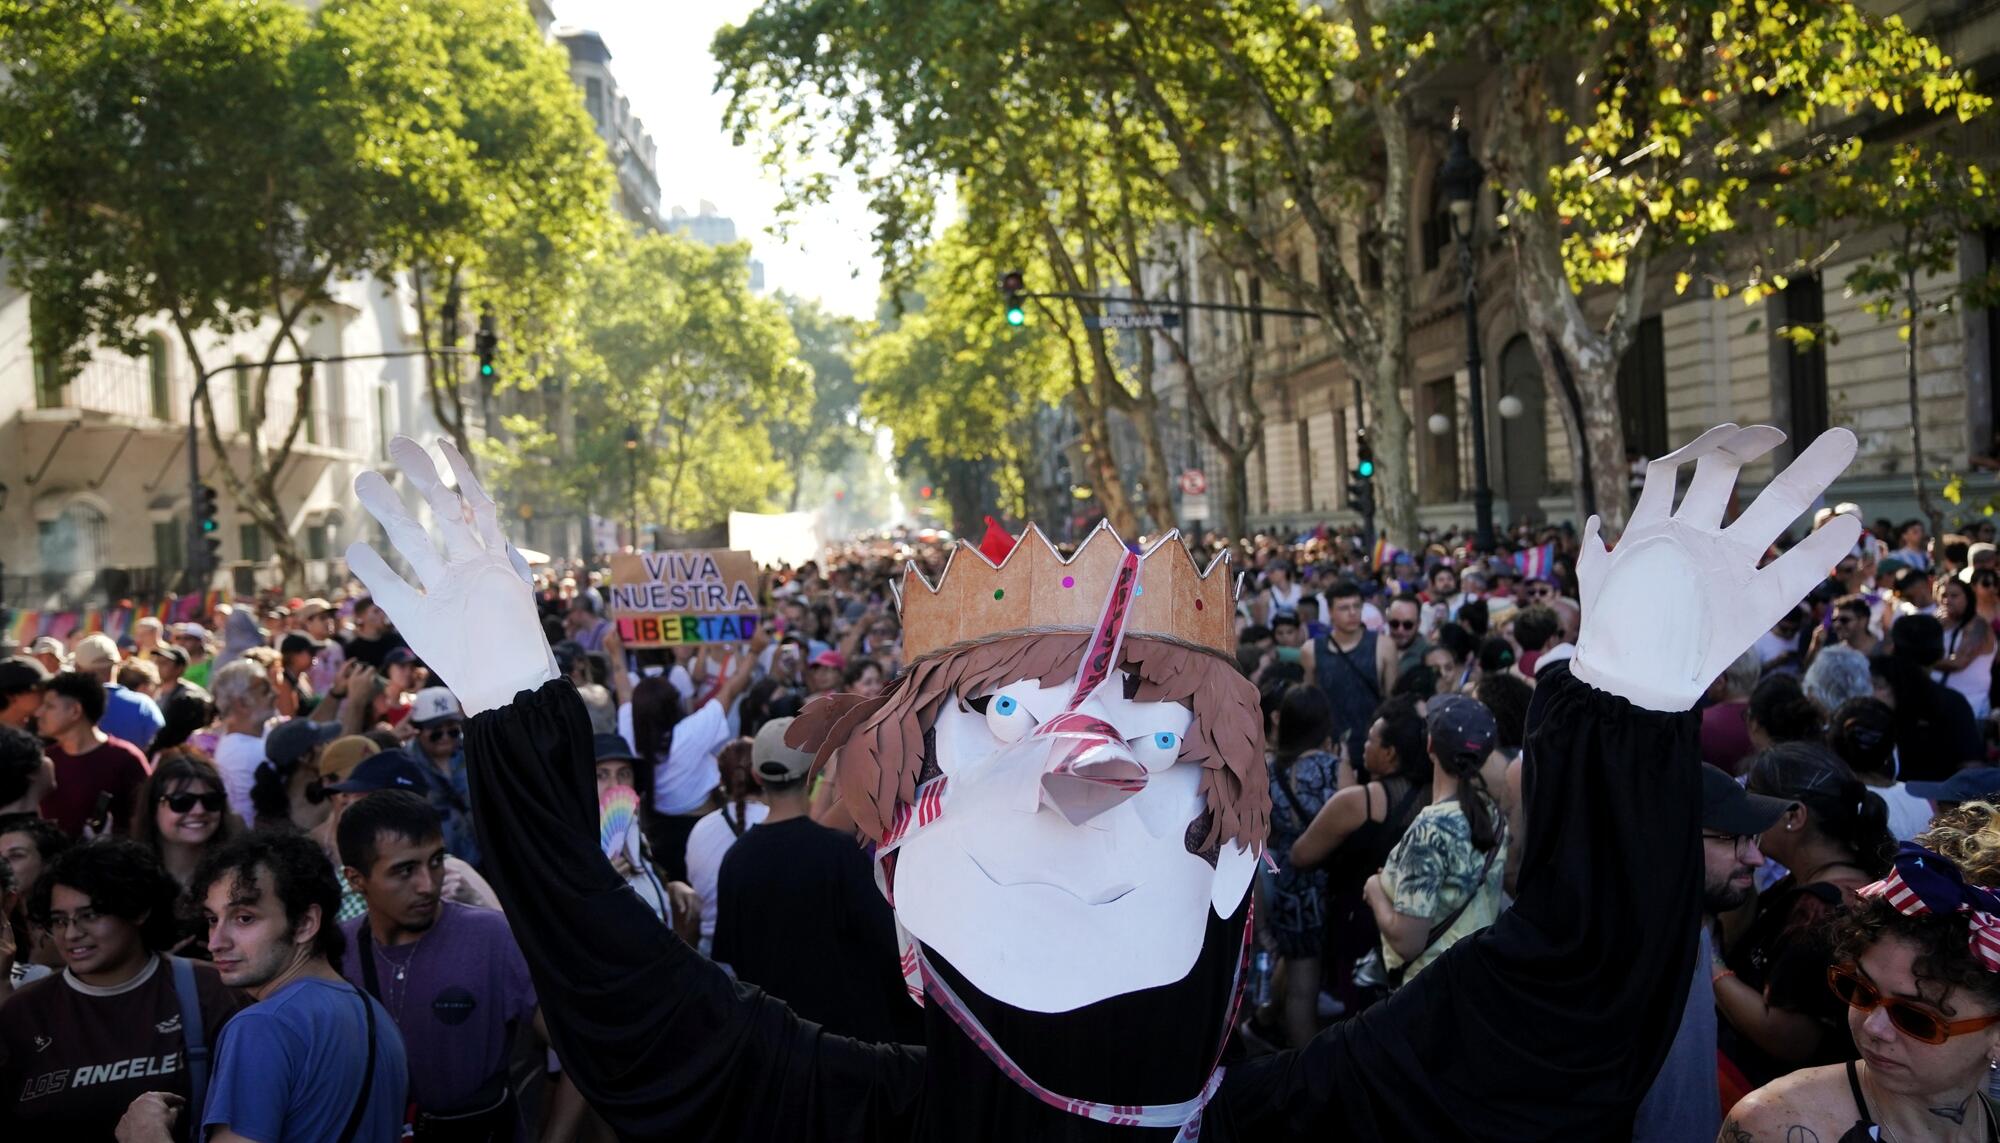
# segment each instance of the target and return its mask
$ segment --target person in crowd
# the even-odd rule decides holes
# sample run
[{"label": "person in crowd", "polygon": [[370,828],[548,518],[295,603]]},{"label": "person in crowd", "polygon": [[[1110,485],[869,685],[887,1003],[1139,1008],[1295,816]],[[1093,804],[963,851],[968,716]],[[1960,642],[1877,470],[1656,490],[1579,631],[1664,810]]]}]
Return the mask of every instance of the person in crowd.
[{"label": "person in crowd", "polygon": [[1442,625],[1430,634],[1432,646],[1422,662],[1438,674],[1438,693],[1449,694],[1463,693],[1470,685],[1477,666],[1478,641],[1465,628],[1455,622]]},{"label": "person in crowd", "polygon": [[[127,1105],[151,1091],[185,1104],[198,1098],[197,1088],[211,1081],[190,1064],[207,1056],[244,1004],[211,966],[184,961],[168,953],[178,934],[174,908],[179,888],[146,848],[125,839],[102,839],[71,848],[55,859],[29,892],[27,909],[37,926],[49,933],[62,958],[63,972],[23,986],[0,1007],[0,1134],[19,1140],[110,1140]],[[202,1135],[186,1122],[168,1136],[177,1143],[196,1143]]]},{"label": "person in crowd", "polygon": [[1802,655],[1801,637],[1810,613],[1802,604],[1789,612],[1753,644],[1753,648],[1759,655],[1761,671],[1766,677],[1779,674],[1796,673],[1802,669]]},{"label": "person in crowd", "polygon": [[[1510,633],[1520,651],[1519,672],[1529,678],[1534,677],[1538,659],[1562,641],[1562,627],[1560,619],[1552,608],[1544,603],[1532,605],[1517,612]],[[1551,589],[1548,598],[1553,599],[1553,587],[1542,581],[1536,581]]]},{"label": "person in crowd", "polygon": [[1406,673],[1424,665],[1425,657],[1431,649],[1431,644],[1420,630],[1422,616],[1420,602],[1415,595],[1402,594],[1391,601],[1384,615],[1385,628],[1397,654],[1397,674]]},{"label": "person in crowd", "polygon": [[223,732],[213,751],[213,758],[224,779],[231,811],[244,821],[255,820],[255,810],[251,795],[258,767],[266,760],[264,737],[267,726],[278,717],[276,698],[268,669],[250,659],[240,659],[217,669],[211,690],[217,717]]},{"label": "person in crowd", "polygon": [[1422,614],[1420,624],[1423,634],[1429,636],[1439,627],[1454,620],[1459,609],[1467,599],[1460,594],[1457,572],[1449,564],[1439,563],[1431,567],[1426,579],[1426,590],[1421,594]]},{"label": "person in crowd", "polygon": [[1876,697],[1891,706],[1896,715],[1896,747],[1901,776],[1908,781],[1939,781],[1969,762],[1985,762],[1987,752],[1971,707],[1963,695],[1931,678],[1930,669],[1944,654],[1943,629],[1936,617],[1910,614],[1896,620],[1891,629],[1891,652],[1871,659],[1871,671],[1876,680]]},{"label": "person in crowd", "polygon": [[272,725],[264,737],[266,760],[257,768],[252,793],[256,827],[263,828],[287,825],[307,830],[318,823],[326,813],[324,794],[319,783],[318,754],[326,745],[341,736],[340,724],[295,718]]},{"label": "person in crowd", "polygon": [[718,779],[714,755],[732,737],[729,710],[751,682],[758,658],[769,642],[769,635],[759,629],[746,654],[737,654],[735,671],[709,700],[689,712],[669,680],[662,676],[644,678],[634,686],[624,666],[624,650],[614,628],[608,636],[614,691],[620,696],[620,732],[642,761],[643,784],[637,785],[652,853],[662,876],[669,881],[687,881],[686,851],[688,834],[711,806]]},{"label": "person in crowd", "polygon": [[1894,841],[1888,834],[1886,805],[1832,751],[1816,743],[1790,741],[1758,754],[1749,769],[1745,786],[1750,792],[1788,802],[1784,815],[1759,839],[1761,852],[1790,872],[1758,898],[1755,916],[1726,954],[1727,975],[1716,973],[1715,998],[1724,1021],[1721,1044],[1725,1056],[1751,1086],[1761,1085],[1793,1068],[1848,1058],[1852,1052],[1837,1004],[1831,1003],[1823,983],[1833,954],[1823,938],[1826,920],[1850,905],[1855,891],[1883,873]]},{"label": "person in crowd", "polygon": [[160,679],[153,696],[164,715],[175,700],[184,694],[195,694],[207,699],[207,691],[186,679],[185,675],[190,663],[188,653],[177,645],[167,643],[154,648],[149,654],[148,661],[152,663]]},{"label": "person in crowd", "polygon": [[528,970],[500,912],[454,904],[443,896],[445,849],[440,816],[422,796],[412,791],[386,790],[366,795],[344,810],[337,832],[345,881],[366,900],[367,913],[340,926],[351,951],[341,967],[345,978],[381,1003],[401,1034],[410,1063],[409,1092],[417,1138],[439,1131],[454,1140],[507,1143],[524,1136],[525,1127],[507,1072],[516,1031],[534,1020],[536,1001]]},{"label": "person in crowd", "polygon": [[172,631],[173,642],[189,659],[182,676],[189,684],[209,690],[214,667],[212,635],[199,623],[185,622],[175,625]]},{"label": "person in crowd", "polygon": [[1756,751],[1766,750],[1777,743],[1818,740],[1822,734],[1823,712],[1806,695],[1797,674],[1773,674],[1761,678],[1752,691],[1745,716],[1746,731]]},{"label": "person in crowd", "polygon": [[[688,881],[698,897],[700,908],[698,948],[706,956],[711,950],[716,918],[717,884],[722,862],[737,839],[765,820],[770,810],[752,770],[752,738],[740,737],[727,744],[717,754],[720,806],[702,817],[689,834],[686,853]],[[815,813],[815,820],[834,829],[834,824]],[[831,781],[822,774],[822,783]]]},{"label": "person in crowd", "polygon": [[1899,545],[1890,554],[1910,569],[1923,573],[1931,569],[1932,563],[1927,542],[1927,528],[1921,520],[1912,518],[1900,525],[1895,533]]},{"label": "person in crowd", "polygon": [[117,685],[132,693],[143,696],[157,704],[157,695],[160,679],[157,668],[148,660],[134,656],[125,657],[117,667],[114,678]]},{"label": "person in crowd", "polygon": [[[1482,769],[1482,781],[1508,820],[1508,842],[1503,883],[1510,894],[1514,891],[1524,850],[1526,834],[1524,786],[1525,778],[1525,742],[1528,711],[1533,699],[1533,685],[1515,674],[1503,674],[1481,677],[1471,695],[1495,718],[1495,747]],[[1543,657],[1538,667],[1551,668],[1556,661]]]},{"label": "person in crowd", "polygon": [[407,647],[407,641],[395,629],[387,613],[375,603],[371,597],[364,596],[355,600],[352,623],[352,633],[343,646],[344,658],[362,662],[378,670],[385,667],[388,653],[393,650]]},{"label": "person in crowd", "polygon": [[22,986],[53,974],[49,966],[37,963],[31,958],[32,944],[22,912],[25,895],[10,864],[0,860],[0,1005]]},{"label": "person in crowd", "polygon": [[40,706],[43,692],[52,676],[37,659],[27,656],[14,656],[0,660],[0,725],[31,732],[35,729],[35,716]]},{"label": "person in crowd", "polygon": [[832,693],[840,689],[846,665],[845,660],[838,651],[829,649],[813,656],[807,668],[807,695],[809,699],[822,694]]},{"label": "person in crowd", "polygon": [[409,730],[406,721],[413,709],[415,696],[424,687],[425,673],[415,654],[408,647],[394,647],[384,653],[368,718],[368,724]]},{"label": "person in crowd", "polygon": [[[698,939],[699,909],[694,903],[693,889],[688,889],[684,897],[676,894],[675,884],[661,880],[646,851],[642,835],[640,856],[636,864],[623,849],[610,855],[611,863],[633,890],[652,907],[657,915],[691,943]],[[593,737],[595,779],[600,800],[610,789],[622,787],[634,790],[639,760],[624,739],[614,733],[600,733]]]},{"label": "person in crowd", "polygon": [[327,599],[314,598],[305,600],[293,616],[301,634],[313,641],[317,646],[305,676],[313,694],[325,696],[332,690],[346,659],[346,651],[337,639],[337,613]]},{"label": "person in crowd", "polygon": [[63,962],[48,931],[34,925],[26,909],[27,895],[42,874],[74,842],[52,822],[32,814],[18,813],[0,817],[0,862],[7,865],[21,896],[21,903],[10,919],[16,954],[17,983],[26,982],[25,965],[36,965],[46,968],[60,968]]},{"label": "person in crowd", "polygon": [[1462,696],[1439,696],[1426,709],[1427,750],[1432,764],[1431,804],[1420,812],[1379,871],[1364,884],[1364,895],[1382,935],[1383,961],[1392,983],[1400,983],[1422,971],[1453,944],[1492,923],[1502,904],[1507,825],[1505,815],[1489,794],[1481,772],[1497,742],[1497,728],[1490,712],[1476,700]]},{"label": "person in crowd", "polygon": [[149,658],[154,650],[164,645],[165,627],[161,619],[151,616],[140,617],[134,624],[132,635],[132,656],[138,658]]},{"label": "person in crowd", "polygon": [[1748,793],[1729,773],[1712,765],[1703,764],[1701,823],[1704,887],[1694,979],[1674,1042],[1635,1118],[1632,1140],[1671,1143],[1705,1140],[1719,1127],[1723,1115],[1716,1054],[1718,1034],[1714,978],[1728,974],[1716,951],[1720,917],[1741,908],[1755,896],[1755,872],[1765,864],[1757,839],[1777,823],[1788,807],[1785,801]]},{"label": "person in crowd", "polygon": [[50,679],[37,718],[39,733],[50,742],[46,752],[54,767],[55,787],[44,796],[40,811],[73,837],[97,836],[110,832],[122,832],[131,817],[136,792],[147,776],[146,756],[130,743],[107,735],[97,726],[104,710],[104,688],[93,675],[67,671]]},{"label": "person in crowd", "polygon": [[1914,615],[1934,616],[1937,611],[1935,588],[1934,582],[1926,571],[1906,566],[1896,573],[1893,582],[1894,599],[1891,618],[1898,618]]},{"label": "person in crowd", "polygon": [[1983,929],[2000,907],[2000,826],[1993,805],[1978,802],[1945,814],[1914,843],[1903,844],[1887,877],[1864,888],[1832,934],[1833,964],[1823,983],[1837,998],[1859,1058],[1793,1072],[1752,1093],[1733,1108],[1717,1143],[1745,1140],[1892,1140],[2000,1138],[2000,1111],[1989,1093],[2000,1052],[2000,961]]},{"label": "person in crowd", "polygon": [[45,752],[39,739],[29,732],[6,725],[0,725],[0,816],[22,813],[35,813],[55,782],[54,765]]},{"label": "person in crowd", "polygon": [[1302,659],[1302,649],[1307,640],[1303,623],[1294,611],[1288,611],[1273,618],[1270,625],[1274,652],[1281,661],[1296,663]]},{"label": "person in crowd", "polygon": [[426,794],[443,821],[448,851],[476,867],[480,864],[480,851],[472,820],[463,749],[464,719],[462,707],[448,688],[437,686],[424,689],[415,696],[409,720],[417,734],[410,752],[425,764],[430,785]]},{"label": "person in crowd", "polygon": [[1269,923],[1275,938],[1284,985],[1280,1007],[1285,1035],[1292,1047],[1304,1046],[1319,1029],[1317,1007],[1321,978],[1320,956],[1325,938],[1325,872],[1299,868],[1289,863],[1289,850],[1335,794],[1340,780],[1340,766],[1331,749],[1334,730],[1331,709],[1322,690],[1313,684],[1301,682],[1286,687],[1278,707],[1269,770],[1273,806],[1269,847],[1278,865],[1269,901],[1272,911]]},{"label": "person in crowd", "polygon": [[70,669],[69,657],[61,641],[48,636],[35,638],[29,645],[26,653],[40,663],[48,674],[58,674]]},{"label": "person in crowd", "polygon": [[1814,661],[1821,651],[1837,644],[1843,644],[1865,656],[1876,654],[1882,641],[1871,628],[1873,613],[1869,598],[1863,594],[1842,594],[1834,600],[1828,609],[1825,624],[1814,629],[1809,652]]},{"label": "person in crowd", "polygon": [[601,600],[593,593],[581,593],[572,600],[566,623],[566,636],[585,651],[604,650],[606,637],[615,630],[611,622],[600,614]]},{"label": "person in crowd", "polygon": [[1701,710],[1701,749],[1703,761],[1732,774],[1739,773],[1742,762],[1756,751],[1747,724],[1750,695],[1758,684],[1761,672],[1761,660],[1754,648],[1735,659],[1711,685],[1707,694],[1708,704]]},{"label": "person in crowd", "polygon": [[117,645],[110,637],[100,633],[92,633],[78,642],[73,656],[74,670],[91,675],[105,690],[105,711],[98,724],[104,733],[131,743],[143,753],[150,749],[155,736],[164,724],[164,716],[152,698],[127,689],[115,681],[115,673],[122,660]]},{"label": "person in crowd", "polygon": [[1989,711],[1996,643],[2000,643],[1990,623],[1979,616],[1969,584],[1954,576],[1938,580],[1938,617],[1943,629],[1944,655],[1936,664],[1935,678],[1965,698],[1975,719],[1984,719]]},{"label": "person in crowd", "polygon": [[310,840],[294,833],[252,831],[209,856],[193,884],[223,983],[247,991],[257,1002],[236,1013],[221,1038],[205,1103],[194,1110],[172,1093],[149,1091],[131,1103],[119,1125],[119,1143],[164,1143],[181,1119],[196,1121],[208,1140],[307,1143],[396,1139],[402,1136],[408,1079],[406,1051],[395,1025],[381,1005],[346,983],[338,973],[345,941],[331,918],[340,894],[332,872]]},{"label": "person in crowd", "polygon": [[887,683],[888,677],[882,665],[873,659],[862,658],[850,661],[842,680],[841,690],[865,698],[871,698],[879,696]]},{"label": "person in crowd", "polygon": [[[1973,592],[1975,606],[1981,617],[1991,625],[2000,625],[2000,568],[1989,565],[1971,568],[1965,578]],[[1988,548],[1987,557],[1991,559],[1995,551],[1986,545],[1974,545]]]},{"label": "person in crowd", "polygon": [[736,840],[723,858],[718,875],[713,957],[741,979],[785,1000],[799,1016],[837,1034],[867,1041],[921,1043],[919,1014],[907,997],[900,972],[893,917],[875,882],[869,859],[849,835],[826,828],[810,820],[807,778],[813,755],[786,745],[783,738],[793,719],[775,719],[761,727],[752,745],[752,768],[769,809],[765,821]]},{"label": "person in crowd", "polygon": [[1899,841],[1910,840],[1929,826],[1933,811],[1929,802],[1911,792],[1905,784],[1897,779],[1894,751],[1894,714],[1884,703],[1871,697],[1854,698],[1834,709],[1827,721],[1826,743],[1871,790],[1885,801],[1889,832]]},{"label": "person in crowd", "polygon": [[1823,649],[1811,662],[1801,680],[1806,696],[1823,711],[1832,711],[1854,698],[1873,697],[1874,683],[1868,659],[1860,652],[1842,644]]},{"label": "person in crowd", "polygon": [[1381,638],[1363,625],[1361,587],[1350,580],[1342,580],[1328,592],[1331,630],[1328,636],[1303,648],[1306,677],[1325,691],[1335,718],[1336,735],[1345,758],[1360,757],[1374,710],[1394,687],[1397,655],[1392,640]]},{"label": "person in crowd", "polygon": [[1260,594],[1260,601],[1263,606],[1264,618],[1267,623],[1278,616],[1287,614],[1296,616],[1298,605],[1304,594],[1302,585],[1295,581],[1293,567],[1290,562],[1281,559],[1272,561],[1265,569],[1266,586]]},{"label": "person in crowd", "polygon": [[1970,802],[1981,801],[2000,801],[2000,766],[1976,766],[1963,769],[1942,782],[1908,782],[1905,788],[1912,796],[1923,799],[1933,808],[1935,816]]},{"label": "person in crowd", "polygon": [[298,697],[298,706],[294,714],[302,716],[312,713],[323,693],[313,687],[310,677],[311,667],[324,645],[302,633],[294,632],[284,636],[279,646],[280,667],[285,683]]},{"label": "person in crowd", "polygon": [[208,752],[219,742],[219,735],[212,728],[215,721],[214,707],[206,692],[194,687],[183,687],[161,707],[167,722],[153,742],[156,754],[181,745],[194,744]]},{"label": "person in crowd", "polygon": [[203,856],[243,832],[244,824],[229,811],[221,777],[213,762],[192,747],[178,747],[161,754],[143,788],[131,824],[130,837],[152,853],[180,888],[189,885]]}]

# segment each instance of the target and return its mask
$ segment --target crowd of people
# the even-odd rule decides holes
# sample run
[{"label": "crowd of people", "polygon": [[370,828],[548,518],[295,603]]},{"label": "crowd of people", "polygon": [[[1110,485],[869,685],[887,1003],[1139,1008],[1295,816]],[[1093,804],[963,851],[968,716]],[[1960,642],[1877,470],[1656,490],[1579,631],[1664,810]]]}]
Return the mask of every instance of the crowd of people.
[{"label": "crowd of people", "polygon": [[[461,703],[365,594],[242,601],[194,624],[144,620],[122,641],[97,632],[0,651],[0,1135],[26,1139],[354,1141],[609,1138],[551,1047],[524,956],[486,879]],[[1700,704],[1706,909],[1695,977],[1674,1045],[1632,1130],[1636,1140],[2000,1138],[1983,1096],[2000,1059],[2000,965],[1867,890],[1906,871],[1898,845],[1917,842],[1956,861],[1967,899],[2000,885],[1995,652],[2000,643],[2000,558],[1989,521],[1963,537],[1879,521],[1815,591],[1718,678]],[[1231,1053],[1293,1048],[1388,997],[1505,911],[1535,843],[1524,753],[1539,677],[1574,654],[1580,624],[1576,535],[1553,529],[1510,537],[1522,555],[1476,555],[1453,533],[1405,554],[1339,531],[1239,542],[1238,668],[1259,693],[1269,752],[1270,862],[1257,876],[1253,967]],[[827,1030],[869,1042],[920,1043],[922,1014],[907,998],[894,921],[852,815],[811,753],[785,743],[793,719],[823,694],[875,697],[905,670],[894,588],[908,560],[936,574],[944,551],[855,544],[767,582],[768,622],[748,644],[626,648],[608,611],[606,574],[577,564],[543,571],[536,596],[554,662],[588,709],[598,792],[608,804],[629,790],[643,841],[607,855],[627,884],[692,947]]]}]

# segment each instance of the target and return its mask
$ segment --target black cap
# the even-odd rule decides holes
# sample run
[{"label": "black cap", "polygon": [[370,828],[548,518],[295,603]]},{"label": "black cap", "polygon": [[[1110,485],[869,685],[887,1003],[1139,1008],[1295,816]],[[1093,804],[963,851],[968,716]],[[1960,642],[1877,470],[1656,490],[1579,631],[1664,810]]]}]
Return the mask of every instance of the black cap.
[{"label": "black cap", "polygon": [[639,758],[621,735],[614,733],[600,733],[593,736],[593,753],[595,762],[618,761],[638,762]]},{"label": "black cap", "polygon": [[1944,780],[1935,782],[1907,782],[1904,787],[1911,796],[1934,802],[1953,803],[1989,799],[2000,793],[2000,767],[1980,766],[1961,770]]},{"label": "black cap", "polygon": [[338,722],[316,722],[302,718],[295,718],[268,729],[264,737],[265,758],[281,770],[296,764],[314,749],[342,735],[342,728]]},{"label": "black cap", "polygon": [[1703,794],[1701,825],[1703,829],[1739,836],[1755,836],[1772,827],[1793,803],[1783,799],[1750,793],[1726,772],[1705,762],[1702,766]]},{"label": "black cap", "polygon": [[301,633],[294,632],[286,635],[282,640],[279,648],[282,655],[289,655],[302,652],[316,654],[326,646],[323,642]]},{"label": "black cap", "polygon": [[150,657],[170,661],[184,668],[189,665],[189,657],[186,651],[178,646],[170,643],[162,643],[152,648],[149,653]]},{"label": "black cap", "polygon": [[0,693],[11,694],[45,686],[51,677],[45,667],[37,660],[23,655],[0,660]]},{"label": "black cap", "polygon": [[358,762],[345,781],[325,787],[328,791],[342,793],[368,793],[389,789],[404,789],[422,793],[428,788],[420,766],[400,749],[380,752]]},{"label": "black cap", "polygon": [[1426,727],[1434,750],[1440,757],[1471,756],[1483,759],[1492,752],[1497,741],[1497,723],[1485,705],[1469,697],[1458,695],[1446,695],[1429,700],[1426,715]]}]

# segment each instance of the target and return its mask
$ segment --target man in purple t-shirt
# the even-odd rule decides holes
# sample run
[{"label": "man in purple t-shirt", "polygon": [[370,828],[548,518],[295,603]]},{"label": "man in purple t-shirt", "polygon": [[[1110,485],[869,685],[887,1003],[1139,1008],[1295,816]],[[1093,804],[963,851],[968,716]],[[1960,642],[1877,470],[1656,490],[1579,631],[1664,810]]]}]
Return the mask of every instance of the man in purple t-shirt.
[{"label": "man in purple t-shirt", "polygon": [[382,1002],[403,1035],[410,1063],[410,1095],[419,1124],[428,1119],[450,1121],[453,1138],[503,1141],[524,1138],[525,1127],[507,1081],[513,1036],[522,1022],[533,1019],[537,1004],[528,969],[501,913],[442,900],[445,850],[439,816],[423,797],[405,790],[384,790],[366,796],[343,811],[337,832],[344,877],[367,901],[368,913],[342,926],[353,947],[342,973]]},{"label": "man in purple t-shirt", "polygon": [[134,797],[150,771],[145,755],[133,744],[105,733],[98,724],[106,709],[106,689],[91,674],[67,671],[50,679],[37,714],[38,731],[51,741],[45,752],[54,766],[56,785],[41,802],[40,813],[58,824],[71,837],[82,837],[86,826],[99,833],[123,833],[132,817]]}]

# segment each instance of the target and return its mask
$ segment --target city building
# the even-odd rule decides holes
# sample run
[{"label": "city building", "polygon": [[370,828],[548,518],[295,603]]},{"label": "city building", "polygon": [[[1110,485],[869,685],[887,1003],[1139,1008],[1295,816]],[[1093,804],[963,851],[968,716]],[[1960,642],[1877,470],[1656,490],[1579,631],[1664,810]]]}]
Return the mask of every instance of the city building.
[{"label": "city building", "polygon": [[639,117],[632,112],[629,100],[621,91],[610,67],[612,55],[599,33],[571,25],[555,24],[547,32],[569,53],[571,78],[583,93],[585,105],[605,146],[616,175],[615,209],[641,230],[658,230],[661,225],[661,194],[656,172],[658,159],[655,145]]},{"label": "city building", "polygon": [[[734,220],[719,214],[714,203],[700,199],[696,215],[689,215],[684,208],[677,206],[672,208],[665,226],[670,232],[680,234],[709,246],[727,245],[738,241],[738,232]],[[751,290],[761,292],[764,288],[764,268],[762,262],[752,257],[748,261]]]},{"label": "city building", "polygon": [[[1677,295],[1670,270],[1651,274],[1641,323],[1620,371],[1619,397],[1625,441],[1637,457],[1661,456],[1717,422],[1774,423],[1794,442],[1745,470],[1743,502],[1798,448],[1829,426],[1847,426],[1859,437],[1858,458],[1827,499],[1857,501],[1871,519],[1917,517],[1903,348],[1895,325],[1863,310],[1866,299],[1845,289],[1847,275],[1885,236],[1847,235],[1830,257],[1754,307],[1696,290]],[[1249,459],[1249,523],[1253,530],[1281,531],[1356,520],[1345,502],[1358,425],[1374,419],[1321,321],[1309,318],[1195,313],[1188,331],[1194,385],[1221,402],[1231,373],[1252,369],[1264,443]],[[1566,416],[1564,378],[1544,378],[1517,299],[1511,253],[1497,225],[1498,196],[1484,193],[1477,203],[1476,269],[1489,479],[1497,527],[1513,521],[1581,524],[1586,514]],[[1412,449],[1421,524],[1470,526],[1474,483],[1462,276],[1438,178],[1449,140],[1440,130],[1416,137],[1411,187],[1409,383],[1403,397],[1414,427]],[[1925,472],[1968,476],[1968,508],[1946,507],[1948,516],[1975,515],[1995,489],[1991,468],[2000,424],[2000,330],[1994,310],[1958,306],[1923,332],[1919,366]],[[1291,308],[1302,303],[1226,263],[1198,231],[1161,236],[1180,256],[1147,274],[1153,296]],[[1163,427],[1173,463],[1203,470],[1210,492],[1182,498],[1182,522],[1215,525],[1214,494],[1223,469],[1187,408],[1186,375],[1161,342],[1156,387],[1173,410]],[[2000,16],[1984,11],[1931,30],[1954,59],[1977,70],[2000,49]],[[1442,124],[1456,105],[1476,130],[1492,79],[1465,68],[1430,96]],[[1278,221],[1280,262],[1312,272],[1319,258],[1303,221],[1296,216]],[[1954,274],[1974,278],[2000,253],[2000,232],[1965,236]],[[1367,224],[1348,219],[1338,257],[1365,289],[1371,281],[1359,240]],[[2000,154],[1995,128],[1976,122],[1951,137],[1973,154]],[[1809,322],[1832,333],[1799,349],[1776,331]],[[1736,247],[1756,249],[1764,236],[1746,236]],[[1609,304],[1610,298],[1586,297],[1587,308]]]}]

